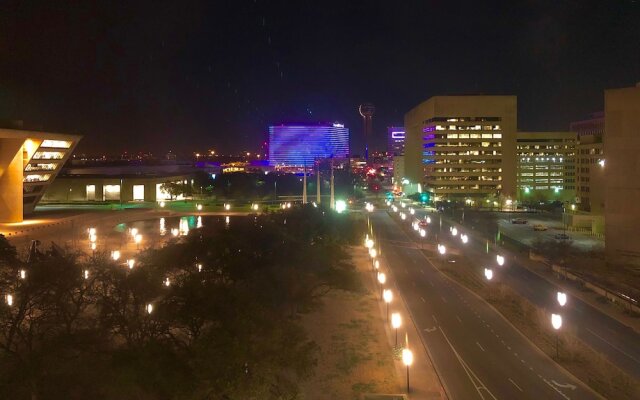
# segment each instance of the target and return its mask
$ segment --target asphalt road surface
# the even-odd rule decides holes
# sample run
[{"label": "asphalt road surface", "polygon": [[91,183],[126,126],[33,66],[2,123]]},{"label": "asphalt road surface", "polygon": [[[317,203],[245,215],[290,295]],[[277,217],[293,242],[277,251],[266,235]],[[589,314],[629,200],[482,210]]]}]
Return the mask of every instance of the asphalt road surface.
[{"label": "asphalt road surface", "polygon": [[417,249],[413,241],[386,212],[376,212],[371,214],[376,236],[382,247],[382,253],[389,266],[391,277],[405,301],[432,357],[436,368],[449,394],[452,399],[595,399],[600,397],[561,368],[525,338],[496,311],[472,293],[449,279],[436,269],[427,256]]},{"label": "asphalt road surface", "polygon": [[[508,259],[504,268],[496,269],[497,278],[508,285],[519,294],[540,308],[556,312],[560,312],[563,316],[563,325],[573,331],[577,337],[595,350],[601,353],[611,362],[636,379],[640,379],[640,335],[628,327],[577,298],[570,298],[566,306],[560,310],[557,304],[556,294],[561,289],[524,267],[517,257],[505,251],[500,252]],[[460,225],[455,224],[459,231],[458,237],[452,237],[449,233],[449,223],[444,220],[440,241],[451,246],[462,248],[465,256],[477,267],[479,275],[485,266],[496,267],[496,252],[493,248],[487,255],[486,250],[486,240],[479,234]],[[463,247],[459,238],[460,233],[466,233],[470,241]],[[423,211],[416,211],[418,218],[426,215]],[[439,230],[439,224],[434,224],[434,230]],[[440,217],[432,216],[434,220]]]}]

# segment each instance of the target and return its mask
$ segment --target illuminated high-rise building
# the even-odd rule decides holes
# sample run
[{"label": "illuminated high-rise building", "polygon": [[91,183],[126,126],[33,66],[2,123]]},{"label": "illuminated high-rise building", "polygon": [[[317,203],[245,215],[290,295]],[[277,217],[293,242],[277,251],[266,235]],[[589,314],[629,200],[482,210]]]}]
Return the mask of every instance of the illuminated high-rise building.
[{"label": "illuminated high-rise building", "polygon": [[349,129],[338,123],[319,123],[315,124],[282,124],[269,127],[269,164],[273,166],[295,167],[306,166],[312,166],[316,160],[330,158],[346,158],[349,154]]},{"label": "illuminated high-rise building", "polygon": [[404,127],[396,127],[392,126],[387,128],[388,146],[387,150],[391,155],[396,156],[400,156],[404,155],[405,143],[405,131]]},{"label": "illuminated high-rise building", "polygon": [[416,106],[405,115],[406,140],[405,145],[405,176],[411,184],[422,183],[424,188],[432,194],[432,198],[439,200],[467,198],[471,201],[503,201],[503,204],[512,204],[516,198],[516,156],[517,100],[515,96],[436,96]]}]

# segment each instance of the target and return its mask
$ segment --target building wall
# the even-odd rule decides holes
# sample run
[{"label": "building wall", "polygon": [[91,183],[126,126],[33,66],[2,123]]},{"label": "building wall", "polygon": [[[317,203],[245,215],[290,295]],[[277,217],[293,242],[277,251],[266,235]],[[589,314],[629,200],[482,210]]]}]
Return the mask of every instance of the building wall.
[{"label": "building wall", "polygon": [[405,176],[405,160],[404,156],[394,156],[393,161],[393,176],[395,185],[401,185],[402,180]]},{"label": "building wall", "polygon": [[71,155],[80,138],[79,136],[45,132],[10,129],[0,129],[0,222],[21,222],[26,215],[32,212],[47,188],[55,178]]},{"label": "building wall", "polygon": [[600,215],[604,214],[605,200],[603,168],[601,164],[605,157],[604,152],[603,136],[589,135],[582,135],[577,146],[576,175],[576,196],[579,210],[590,213]]},{"label": "building wall", "polygon": [[[158,200],[156,196],[156,188],[158,184],[162,184],[168,182],[183,182],[187,180],[189,186],[191,177],[186,175],[177,175],[179,176],[143,178],[145,177],[133,178],[126,177],[121,179],[117,177],[59,177],[49,188],[43,198],[43,202],[81,202],[94,201],[98,202],[107,201],[127,202],[134,201],[134,186],[140,185],[144,185],[144,201],[151,202]],[[105,199],[105,190],[107,186],[120,186],[120,195],[115,198],[110,199]],[[87,199],[87,189],[88,185],[95,185],[95,196],[94,200]]]},{"label": "building wall", "polygon": [[640,84],[635,87],[609,90],[605,90],[605,130],[604,153],[607,157],[603,168],[606,177],[604,181],[605,191],[605,220],[606,252],[611,257],[622,258],[636,262],[640,262],[640,106]]},{"label": "building wall", "polygon": [[505,199],[516,199],[516,156],[517,100],[515,96],[436,96],[420,104],[405,115],[406,142],[405,149],[405,171],[408,179],[413,182],[422,182],[426,190],[432,193],[434,199],[481,198],[499,196]]},{"label": "building wall", "polygon": [[574,203],[576,191],[575,161],[576,155],[576,134],[572,132],[517,132],[517,176],[518,198],[520,202],[558,201]]},{"label": "building wall", "polygon": [[392,126],[387,128],[388,147],[387,151],[394,156],[401,156],[404,154],[405,142],[405,131],[404,127],[396,127]]}]

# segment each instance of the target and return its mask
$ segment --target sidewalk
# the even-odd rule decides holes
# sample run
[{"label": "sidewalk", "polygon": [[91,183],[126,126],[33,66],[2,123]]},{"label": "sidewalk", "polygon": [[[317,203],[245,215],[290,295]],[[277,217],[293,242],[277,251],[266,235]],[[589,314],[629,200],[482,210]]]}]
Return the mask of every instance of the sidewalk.
[{"label": "sidewalk", "polygon": [[[392,288],[394,297],[389,307],[389,316],[394,312],[399,312],[402,317],[402,325],[398,332],[398,349],[394,349],[395,341],[395,330],[391,327],[390,322],[385,323],[385,329],[389,346],[394,353],[394,362],[400,383],[401,393],[406,393],[407,385],[407,370],[401,359],[402,348],[407,347],[413,351],[413,362],[409,370],[410,393],[406,395],[408,399],[423,400],[447,399],[447,395],[433,366],[428,349],[424,344],[401,294],[395,284],[393,277],[386,260],[382,254],[380,269],[387,274],[387,281],[385,288]],[[365,249],[358,249],[365,257],[365,261],[358,260],[367,263],[365,271],[369,271],[369,277],[367,287],[371,290],[375,290],[379,300],[378,305],[383,321],[386,321],[386,305],[380,298],[380,289],[371,265],[370,259]]]}]

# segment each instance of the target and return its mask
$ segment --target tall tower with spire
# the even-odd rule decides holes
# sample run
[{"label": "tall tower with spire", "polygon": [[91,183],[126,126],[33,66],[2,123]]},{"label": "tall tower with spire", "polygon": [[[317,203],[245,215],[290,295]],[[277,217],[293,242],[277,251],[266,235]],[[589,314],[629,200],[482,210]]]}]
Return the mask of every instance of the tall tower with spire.
[{"label": "tall tower with spire", "polygon": [[365,141],[365,158],[368,162],[369,154],[369,141],[371,137],[372,133],[372,118],[374,114],[375,110],[375,106],[370,103],[364,103],[359,106],[359,112],[363,119],[363,130]]}]

